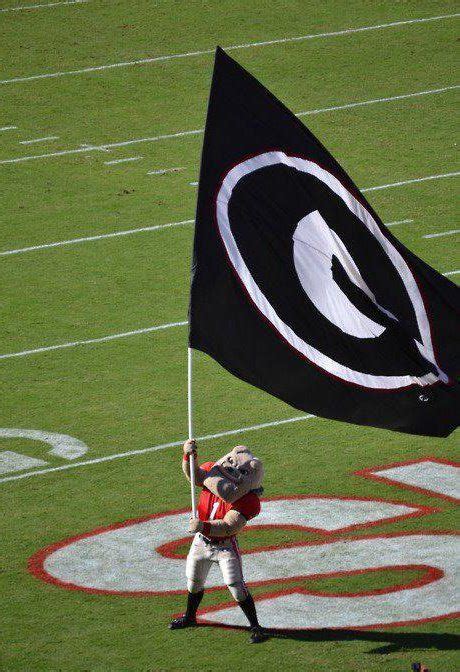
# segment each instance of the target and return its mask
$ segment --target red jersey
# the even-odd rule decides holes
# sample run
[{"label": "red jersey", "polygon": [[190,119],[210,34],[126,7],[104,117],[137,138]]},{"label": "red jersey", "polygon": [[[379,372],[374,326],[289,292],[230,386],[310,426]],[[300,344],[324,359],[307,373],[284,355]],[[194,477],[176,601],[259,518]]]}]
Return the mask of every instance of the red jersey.
[{"label": "red jersey", "polygon": [[[232,503],[228,503],[214,494],[203,485],[198,504],[198,518],[203,521],[218,520],[223,519],[228,511],[235,510],[242,514],[248,520],[252,519],[260,513],[260,501],[258,496],[252,492],[247,493],[239,499]],[[207,472],[214,466],[214,462],[206,462],[199,467]]]}]

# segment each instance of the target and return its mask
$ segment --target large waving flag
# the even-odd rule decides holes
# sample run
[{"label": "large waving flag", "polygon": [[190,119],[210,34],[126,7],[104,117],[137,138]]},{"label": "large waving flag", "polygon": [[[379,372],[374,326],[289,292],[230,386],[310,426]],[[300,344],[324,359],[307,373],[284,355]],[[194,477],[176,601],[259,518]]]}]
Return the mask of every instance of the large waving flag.
[{"label": "large waving flag", "polygon": [[196,221],[190,309],[190,346],[207,353],[233,374],[304,411],[339,420],[417,434],[446,436],[458,425],[459,401],[459,288],[410,252],[389,232],[345,171],[305,126],[251,75],[218,47],[216,57],[203,148]]}]

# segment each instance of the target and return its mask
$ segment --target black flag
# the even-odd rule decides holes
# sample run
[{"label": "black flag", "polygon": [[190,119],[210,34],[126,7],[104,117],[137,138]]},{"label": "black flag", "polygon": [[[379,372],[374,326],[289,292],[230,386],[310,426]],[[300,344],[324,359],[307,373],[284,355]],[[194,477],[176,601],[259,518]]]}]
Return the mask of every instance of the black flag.
[{"label": "black flag", "polygon": [[203,147],[196,220],[190,311],[190,345],[210,355],[234,375],[304,411],[339,420],[417,434],[447,436],[457,425],[459,402],[459,289],[409,251],[390,233],[340,165],[304,125],[251,75],[218,47],[216,57]]}]

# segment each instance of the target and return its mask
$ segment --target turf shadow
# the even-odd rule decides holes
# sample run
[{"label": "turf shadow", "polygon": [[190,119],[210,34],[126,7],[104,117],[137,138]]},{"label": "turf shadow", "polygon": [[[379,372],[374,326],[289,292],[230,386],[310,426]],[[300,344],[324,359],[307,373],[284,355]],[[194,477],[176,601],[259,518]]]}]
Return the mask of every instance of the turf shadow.
[{"label": "turf shadow", "polygon": [[433,650],[456,650],[460,648],[460,636],[448,633],[421,633],[369,631],[345,629],[295,630],[267,629],[271,637],[289,639],[308,642],[331,641],[352,641],[357,640],[371,642],[383,642],[382,646],[370,649],[367,653],[384,655],[402,651],[435,649]]}]

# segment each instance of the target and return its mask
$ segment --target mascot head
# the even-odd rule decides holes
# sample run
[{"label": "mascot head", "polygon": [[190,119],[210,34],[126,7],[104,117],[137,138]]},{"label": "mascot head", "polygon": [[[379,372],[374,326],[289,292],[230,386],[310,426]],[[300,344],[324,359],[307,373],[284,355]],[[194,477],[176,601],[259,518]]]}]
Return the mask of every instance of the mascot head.
[{"label": "mascot head", "polygon": [[237,446],[219,460],[218,460],[208,473],[208,475],[204,481],[204,485],[212,492],[226,501],[232,503],[249,492],[254,491],[258,494],[262,493],[262,482],[264,474],[264,469],[261,461],[253,455],[249,449],[245,446]]}]

